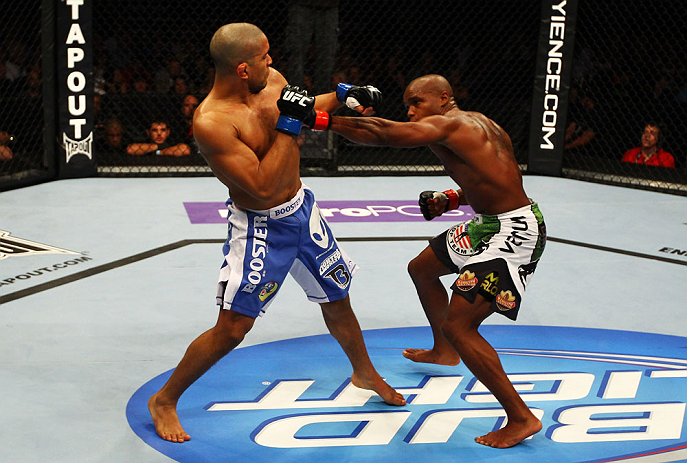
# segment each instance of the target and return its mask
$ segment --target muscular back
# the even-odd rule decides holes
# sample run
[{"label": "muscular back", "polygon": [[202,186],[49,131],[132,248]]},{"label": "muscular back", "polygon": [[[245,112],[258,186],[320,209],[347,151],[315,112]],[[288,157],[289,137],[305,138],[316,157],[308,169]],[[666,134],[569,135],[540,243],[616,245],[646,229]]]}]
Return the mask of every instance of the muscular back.
[{"label": "muscular back", "polygon": [[248,95],[244,101],[219,96],[214,88],[194,113],[194,133],[202,154],[217,177],[228,187],[230,196],[237,205],[248,209],[263,210],[284,203],[294,196],[300,187],[299,164],[299,148],[292,137],[278,134],[275,128],[279,113],[276,103],[286,81],[281,74],[271,69],[266,87],[258,93]]},{"label": "muscular back", "polygon": [[439,144],[431,144],[430,148],[440,158],[447,172],[462,189],[469,203],[476,212],[493,215],[516,209],[530,203],[523,189],[522,178],[519,167],[515,159],[512,144],[509,136],[500,126],[480,113],[462,111],[456,108],[443,115],[453,120],[451,134]]}]

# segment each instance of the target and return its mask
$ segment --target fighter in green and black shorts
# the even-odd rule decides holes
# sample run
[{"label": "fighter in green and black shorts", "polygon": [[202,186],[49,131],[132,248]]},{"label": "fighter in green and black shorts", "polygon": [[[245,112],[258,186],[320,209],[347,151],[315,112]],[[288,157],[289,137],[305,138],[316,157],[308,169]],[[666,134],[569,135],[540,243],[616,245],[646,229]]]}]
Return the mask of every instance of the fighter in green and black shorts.
[{"label": "fighter in green and black shorts", "polygon": [[536,203],[515,210],[493,216],[477,214],[472,220],[458,224],[430,240],[430,246],[439,260],[450,269],[459,275],[451,287],[452,291],[473,303],[478,292],[492,302],[492,311],[501,313],[514,321],[517,317],[521,298],[543,252],[546,241],[546,229],[543,217]]}]

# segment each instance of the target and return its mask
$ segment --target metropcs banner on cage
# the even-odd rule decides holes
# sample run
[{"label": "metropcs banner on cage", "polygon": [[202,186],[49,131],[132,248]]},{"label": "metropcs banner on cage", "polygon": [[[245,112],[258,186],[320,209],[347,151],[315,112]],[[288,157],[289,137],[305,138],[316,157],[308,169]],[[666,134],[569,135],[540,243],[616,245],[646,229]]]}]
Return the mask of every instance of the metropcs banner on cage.
[{"label": "metropcs banner on cage", "polygon": [[64,178],[82,177],[95,174],[96,166],[93,154],[94,124],[93,91],[92,18],[92,0],[58,0],[57,5],[57,38],[56,42],[58,118],[57,139],[59,158],[59,177]]}]

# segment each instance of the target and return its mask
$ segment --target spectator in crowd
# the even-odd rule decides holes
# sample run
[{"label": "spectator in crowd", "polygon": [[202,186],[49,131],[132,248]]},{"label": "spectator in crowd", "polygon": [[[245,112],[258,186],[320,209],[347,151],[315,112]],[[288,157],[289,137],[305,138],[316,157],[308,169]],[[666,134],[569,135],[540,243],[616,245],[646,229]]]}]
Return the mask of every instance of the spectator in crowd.
[{"label": "spectator in crowd", "polygon": [[7,39],[0,44],[0,61],[4,62],[3,70],[3,74],[1,77],[13,82],[19,81],[26,76],[26,72],[22,67],[25,60],[25,45],[15,40]]},{"label": "spectator in crowd", "polygon": [[126,145],[124,142],[124,128],[121,122],[115,118],[111,118],[104,122],[102,136],[96,139],[96,151],[100,154],[110,155],[117,154],[122,154],[126,153]]},{"label": "spectator in crowd", "polygon": [[206,60],[205,55],[201,53],[197,53],[195,60],[191,61],[186,69],[188,74],[190,83],[193,88],[199,89],[203,86],[208,70],[212,66],[209,66]]},{"label": "spectator in crowd", "polygon": [[675,162],[673,156],[661,148],[661,130],[658,124],[654,122],[648,122],[645,126],[640,140],[641,146],[628,150],[621,159],[624,162],[671,168],[675,168]]},{"label": "spectator in crowd", "polygon": [[165,67],[156,71],[154,80],[155,90],[158,93],[169,93],[173,88],[175,79],[178,77],[185,77],[185,72],[179,60],[175,59],[170,59]]},{"label": "spectator in crowd", "polygon": [[362,84],[364,78],[363,73],[359,65],[355,64],[349,66],[345,71],[349,83],[358,84]]},{"label": "spectator in crowd", "polygon": [[13,159],[13,153],[11,149],[8,145],[11,140],[12,140],[12,136],[4,130],[0,130],[0,161],[9,161]]},{"label": "spectator in crowd", "polygon": [[123,69],[123,74],[127,81],[133,86],[134,82],[138,79],[143,78],[149,86],[152,81],[152,77],[146,65],[138,58],[136,58],[131,60],[131,61],[127,67]]},{"label": "spectator in crowd", "polygon": [[128,155],[140,155],[151,154],[167,156],[186,156],[191,154],[190,147],[184,143],[179,143],[172,146],[167,140],[170,134],[170,129],[164,120],[157,118],[151,122],[148,129],[146,129],[146,133],[149,139],[148,141],[129,144],[126,151]]},{"label": "spectator in crowd", "polygon": [[107,54],[103,52],[95,52],[93,71],[94,90],[94,94],[103,95],[107,93],[107,82],[111,72],[109,66]]},{"label": "spectator in crowd", "polygon": [[132,88],[135,93],[147,93],[149,90],[149,84],[147,80],[144,75],[140,74],[135,74],[133,78],[132,84]]},{"label": "spectator in crowd", "polygon": [[103,102],[103,96],[97,93],[94,93],[92,102],[93,106],[94,125],[97,127],[101,127],[105,124],[106,118],[102,110]]},{"label": "spectator in crowd", "polygon": [[171,125],[171,130],[174,135],[176,141],[189,145],[193,153],[198,153],[198,152],[193,135],[193,116],[195,111],[199,104],[198,98],[191,94],[187,94],[181,101],[180,109],[177,113],[177,116]]},{"label": "spectator in crowd", "polygon": [[185,72],[185,76],[188,80],[189,85],[195,87],[199,85],[205,73],[205,70],[208,66],[207,56],[205,52],[199,51],[197,47],[198,44],[192,39],[193,33],[189,31],[189,36],[185,38],[183,43],[181,44],[180,49],[176,56]]},{"label": "spectator in crowd", "polygon": [[590,154],[595,143],[597,135],[596,128],[596,102],[591,96],[581,93],[578,90],[572,89],[572,104],[568,116],[568,124],[566,128],[564,149],[569,152],[580,154]]},{"label": "spectator in crowd", "polygon": [[27,76],[25,86],[26,90],[26,94],[31,98],[42,98],[42,88],[41,69],[37,64],[31,67]]},{"label": "spectator in crowd", "polygon": [[4,93],[10,93],[12,86],[12,81],[6,77],[7,75],[7,66],[5,62],[0,61],[0,90]]},{"label": "spectator in crowd", "polygon": [[124,94],[128,93],[129,89],[129,83],[123,70],[118,68],[113,70],[111,78],[107,83],[107,93],[112,94]]},{"label": "spectator in crowd", "polygon": [[207,95],[212,88],[214,83],[215,75],[215,68],[212,66],[206,70],[205,78],[198,90],[199,94],[203,96]]},{"label": "spectator in crowd", "polygon": [[174,79],[174,82],[172,87],[172,91],[175,95],[179,95],[179,96],[188,94],[190,91],[189,86],[187,80],[183,77],[179,76]]},{"label": "spectator in crowd", "polygon": [[333,88],[336,88],[338,84],[348,82],[348,79],[345,71],[343,70],[336,70],[332,75],[332,84]]},{"label": "spectator in crowd", "polygon": [[106,123],[109,119],[114,118],[121,120],[121,114],[127,112],[120,109],[124,106],[124,104],[121,98],[106,95],[94,94],[92,101],[94,124],[97,129],[103,129]]},{"label": "spectator in crowd", "polygon": [[304,88],[305,63],[310,44],[314,44],[314,67],[312,75],[314,94],[320,94],[330,90],[331,78],[338,45],[339,0],[289,0],[288,19],[286,43],[287,51],[290,57],[288,64],[288,80],[291,84]]}]

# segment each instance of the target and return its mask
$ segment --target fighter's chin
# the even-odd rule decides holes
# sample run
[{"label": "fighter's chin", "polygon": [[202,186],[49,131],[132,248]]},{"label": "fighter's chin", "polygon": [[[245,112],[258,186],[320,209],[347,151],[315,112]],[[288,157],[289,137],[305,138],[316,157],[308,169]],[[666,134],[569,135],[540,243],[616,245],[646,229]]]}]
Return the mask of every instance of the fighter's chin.
[{"label": "fighter's chin", "polygon": [[261,92],[267,85],[267,81],[264,82],[258,85],[249,86],[249,91],[253,94],[257,94]]}]

